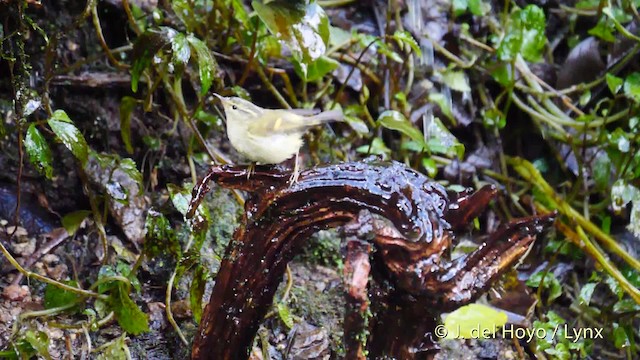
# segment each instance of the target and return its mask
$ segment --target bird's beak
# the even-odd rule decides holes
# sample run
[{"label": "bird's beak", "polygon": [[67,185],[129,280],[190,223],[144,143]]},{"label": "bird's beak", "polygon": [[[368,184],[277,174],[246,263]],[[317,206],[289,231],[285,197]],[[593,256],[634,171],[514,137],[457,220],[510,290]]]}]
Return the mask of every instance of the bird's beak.
[{"label": "bird's beak", "polygon": [[224,97],[216,93],[213,93],[213,95],[217,97],[221,102],[224,102]]}]

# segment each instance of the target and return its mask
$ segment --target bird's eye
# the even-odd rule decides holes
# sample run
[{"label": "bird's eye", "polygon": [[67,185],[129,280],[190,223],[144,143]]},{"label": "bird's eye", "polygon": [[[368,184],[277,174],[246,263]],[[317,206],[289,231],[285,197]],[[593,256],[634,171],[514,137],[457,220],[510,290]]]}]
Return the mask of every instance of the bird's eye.
[{"label": "bird's eye", "polygon": [[235,110],[239,109],[238,108],[237,105],[232,105],[232,109]]}]

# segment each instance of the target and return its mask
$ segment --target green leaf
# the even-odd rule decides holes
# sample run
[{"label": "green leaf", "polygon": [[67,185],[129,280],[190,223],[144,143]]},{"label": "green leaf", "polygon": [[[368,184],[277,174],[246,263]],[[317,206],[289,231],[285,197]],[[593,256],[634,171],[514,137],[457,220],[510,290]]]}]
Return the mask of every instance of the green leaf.
[{"label": "green leaf", "polygon": [[[60,307],[72,304],[77,303],[81,296],[73,292],[63,289],[51,284],[47,284],[45,289],[44,298],[44,305],[46,309],[52,309],[50,308]],[[76,287],[78,286],[77,282],[73,280],[65,281],[64,283],[71,286]]]},{"label": "green leaf", "polygon": [[443,78],[443,82],[451,88],[451,89],[462,92],[467,92],[471,91],[468,81],[468,79],[465,73],[461,71],[452,71],[448,70],[450,71],[446,71],[442,74]]},{"label": "green leaf", "polygon": [[126,344],[124,335],[118,338],[110,343],[107,347],[103,348],[101,352],[97,355],[96,360],[127,360],[131,359],[130,352]]},{"label": "green leaf", "polygon": [[193,279],[190,288],[190,303],[192,312],[196,323],[200,323],[201,318],[202,314],[202,299],[204,292],[208,275],[208,271],[201,265],[197,265],[193,275]]},{"label": "green leaf", "polygon": [[588,306],[597,285],[597,283],[587,283],[581,288],[579,296],[579,301],[580,305]]},{"label": "green leaf", "polygon": [[153,209],[150,209],[145,220],[145,225],[146,235],[144,245],[144,251],[148,258],[153,258],[161,253],[167,253],[179,259],[182,255],[182,250],[178,241],[175,233],[168,219],[163,214],[158,212]]},{"label": "green leaf", "polygon": [[624,327],[619,325],[618,323],[613,323],[613,332],[614,346],[618,349],[622,349],[627,348],[631,345],[631,341]]},{"label": "green leaf", "polygon": [[113,290],[109,298],[108,304],[115,314],[119,325],[127,332],[136,335],[149,331],[148,315],[143,312],[129,296],[126,290],[126,286],[122,283],[119,283]]},{"label": "green leaf", "polygon": [[544,289],[548,290],[548,297],[549,303],[559,297],[562,293],[562,286],[556,278],[554,274],[550,272],[541,271],[534,274],[526,281],[526,285],[532,287],[538,287],[542,284]]},{"label": "green leaf", "polygon": [[383,156],[383,158],[387,158],[391,154],[391,150],[386,146],[383,140],[378,137],[375,137],[370,145],[363,145],[357,148],[356,152],[365,154],[370,155],[370,154],[379,155]]},{"label": "green leaf", "polygon": [[444,125],[437,116],[426,119],[424,126],[425,132],[427,135],[427,147],[430,152],[435,153],[445,154],[451,157],[457,157],[461,160],[464,156],[465,148],[458,140]]},{"label": "green leaf", "polygon": [[329,41],[330,33],[328,17],[324,11],[317,3],[313,2],[306,5],[282,1],[272,1],[266,4],[256,1],[252,1],[253,8],[269,30],[273,34],[279,39],[287,44],[296,58],[302,63],[308,65],[325,54]]},{"label": "green leaf", "polygon": [[176,15],[182,22],[185,26],[188,32],[193,32],[193,31],[197,25],[196,17],[193,8],[191,7],[192,1],[186,0],[171,0],[171,5],[172,9]]},{"label": "green leaf", "polygon": [[634,72],[627,76],[624,82],[623,88],[624,90],[624,94],[628,97],[635,101],[636,103],[640,103],[640,72]]},{"label": "green leaf", "polygon": [[178,33],[171,39],[172,55],[172,61],[175,65],[180,66],[186,66],[188,63],[191,56],[191,52],[187,38],[183,33]]},{"label": "green leaf", "polygon": [[546,21],[544,13],[542,9],[535,5],[528,5],[523,9],[517,10],[512,13],[506,30],[506,34],[503,38],[498,47],[497,52],[498,58],[503,61],[510,61],[515,59],[519,53],[525,60],[533,62],[539,61],[542,55],[542,51],[546,43],[545,29]]},{"label": "green leaf", "polygon": [[293,61],[294,69],[298,75],[303,79],[308,82],[316,81],[322,79],[325,75],[338,68],[339,64],[337,61],[329,57],[323,55],[319,58],[311,63],[307,65],[301,63],[296,60]]},{"label": "green leaf", "polygon": [[91,214],[91,211],[85,210],[78,210],[67,214],[63,217],[61,221],[63,226],[69,235],[72,236],[77,230],[80,226],[82,222],[85,218]]},{"label": "green leaf", "polygon": [[188,211],[191,198],[190,194],[183,189],[176,185],[172,184],[168,184],[167,187],[169,194],[171,200],[176,210],[182,214],[182,215],[186,215]]},{"label": "green leaf", "polygon": [[587,33],[598,38],[605,41],[612,43],[616,41],[615,35],[614,34],[615,30],[615,26],[612,22],[608,21],[606,17],[603,16],[598,22],[595,27],[591,28]]},{"label": "green leaf", "polygon": [[43,357],[48,360],[52,359],[48,349],[49,345],[49,339],[46,333],[42,331],[37,331],[29,329],[26,332],[24,337],[27,342],[36,350],[37,354]]},{"label": "green leaf", "polygon": [[398,30],[391,36],[400,44],[404,43],[408,45],[418,57],[422,57],[422,53],[420,47],[416,41],[411,34],[407,31],[402,31]]},{"label": "green leaf", "polygon": [[450,97],[446,97],[440,93],[433,92],[429,94],[429,101],[437,104],[444,115],[455,124],[457,122],[453,116],[451,108],[451,101]]},{"label": "green leaf", "polygon": [[380,114],[377,120],[377,123],[385,128],[398,131],[406,135],[413,140],[426,147],[424,137],[421,131],[415,127],[413,125],[403,114],[397,111],[393,110],[387,110]]},{"label": "green leaf", "polygon": [[198,62],[199,76],[201,83],[201,87],[200,94],[202,95],[206,94],[212,85],[214,74],[216,73],[218,66],[216,61],[211,54],[206,44],[201,40],[191,35],[186,38],[195,51]]},{"label": "green leaf", "polygon": [[129,154],[133,154],[133,149],[131,141],[131,119],[132,113],[134,109],[138,102],[135,98],[127,96],[122,98],[120,105],[120,126],[121,136],[126,150]]},{"label": "green leaf", "polygon": [[38,170],[42,174],[46,175],[46,178],[51,179],[53,170],[51,163],[52,163],[52,155],[49,146],[44,137],[36,127],[35,124],[31,124],[27,130],[24,141],[24,145],[26,150],[29,155],[30,161]]},{"label": "green leaf", "polygon": [[143,71],[150,65],[155,54],[169,45],[178,32],[172,28],[166,27],[150,28],[137,38],[133,48],[132,54],[133,62],[131,69],[131,84],[133,92],[137,92],[139,79]]},{"label": "green leaf", "polygon": [[505,313],[484,305],[478,304],[471,304],[459,308],[447,316],[444,321],[444,325],[447,330],[447,338],[462,338],[466,339],[479,338],[490,338],[498,328],[505,325],[508,317]]},{"label": "green leaf", "polygon": [[84,168],[88,158],[88,147],[85,139],[83,136],[73,123],[64,110],[56,110],[52,116],[48,121],[48,123],[52,130],[60,141],[67,147],[80,162]]},{"label": "green leaf", "polygon": [[625,81],[621,78],[616,76],[609,73],[607,73],[605,77],[606,77],[606,80],[608,87],[612,94],[617,94],[622,87],[624,82]]},{"label": "green leaf", "polygon": [[288,329],[290,329],[294,326],[294,322],[292,318],[290,310],[287,305],[282,303],[278,303],[277,305],[277,309],[279,317]]}]

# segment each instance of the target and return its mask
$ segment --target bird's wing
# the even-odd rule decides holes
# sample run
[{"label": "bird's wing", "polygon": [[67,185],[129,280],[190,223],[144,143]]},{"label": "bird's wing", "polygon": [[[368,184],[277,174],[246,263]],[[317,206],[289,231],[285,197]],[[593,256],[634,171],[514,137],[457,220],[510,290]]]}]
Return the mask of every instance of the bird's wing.
[{"label": "bird's wing", "polygon": [[253,122],[249,125],[248,129],[250,133],[260,136],[268,136],[274,134],[285,134],[298,132],[302,132],[308,128],[325,122],[334,121],[342,121],[343,117],[342,112],[338,110],[327,111],[313,116],[302,116],[282,110],[276,110],[274,111],[265,111],[262,115],[259,120]]}]

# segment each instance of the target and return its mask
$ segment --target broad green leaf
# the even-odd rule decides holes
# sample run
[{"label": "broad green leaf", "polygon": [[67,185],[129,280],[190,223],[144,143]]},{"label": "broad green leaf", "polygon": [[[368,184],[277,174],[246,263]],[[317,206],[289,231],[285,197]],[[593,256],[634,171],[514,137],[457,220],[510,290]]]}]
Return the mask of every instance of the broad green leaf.
[{"label": "broad green leaf", "polygon": [[122,98],[120,105],[120,130],[122,139],[126,150],[129,154],[133,154],[133,147],[131,141],[131,119],[132,113],[138,101],[132,97],[126,96]]},{"label": "broad green leaf", "polygon": [[527,5],[524,9],[520,9],[513,12],[505,32],[506,33],[499,45],[497,51],[498,58],[503,61],[509,61],[514,60],[519,53],[525,60],[534,62],[540,60],[546,41],[545,31],[546,21],[544,13],[542,9],[535,5]]},{"label": "broad green leaf", "polygon": [[547,40],[545,35],[546,21],[544,11],[539,7],[535,5],[527,5],[520,13],[520,19],[522,23],[522,29],[523,33],[522,38],[522,54],[523,58],[529,61],[537,61],[541,58],[543,49]]},{"label": "broad green leaf", "polygon": [[191,35],[186,38],[195,51],[198,63],[200,82],[201,80],[201,87],[200,94],[203,95],[207,93],[212,84],[214,76],[218,67],[216,61],[211,54],[206,44],[201,40]]},{"label": "broad green leaf", "polygon": [[580,305],[588,306],[591,300],[593,294],[597,285],[597,283],[587,283],[581,288],[579,296],[579,301]]},{"label": "broad green leaf", "polygon": [[89,216],[91,212],[87,210],[78,210],[67,214],[63,217],[61,221],[63,226],[69,235],[72,236],[77,230],[80,226],[83,220]]},{"label": "broad green leaf", "polygon": [[126,290],[126,285],[119,283],[112,291],[108,302],[111,309],[115,314],[119,325],[127,332],[136,335],[149,331],[148,317],[129,296]]},{"label": "broad green leaf", "polygon": [[188,63],[191,56],[191,52],[187,38],[183,33],[178,33],[171,39],[172,55],[172,61],[175,65],[180,66],[186,66]]},{"label": "broad green leaf", "polygon": [[38,170],[38,171],[46,176],[46,178],[51,179],[53,170],[51,163],[52,163],[52,155],[49,146],[41,132],[36,128],[35,124],[31,124],[27,130],[24,141],[24,145],[26,150],[29,155],[30,161]]},{"label": "broad green leaf", "polygon": [[616,41],[615,34],[614,36],[615,30],[615,25],[610,21],[608,21],[606,17],[602,17],[598,22],[595,27],[591,28],[588,32],[588,34],[596,37],[602,40],[612,43]]},{"label": "broad green leaf", "polygon": [[471,89],[468,82],[468,79],[465,73],[461,71],[447,71],[442,74],[443,78],[443,82],[451,88],[451,89],[462,92],[469,92]]},{"label": "broad green leaf", "polygon": [[426,119],[424,126],[426,137],[426,142],[428,150],[433,153],[438,153],[445,154],[451,157],[457,157],[462,160],[465,150],[464,145],[460,143],[456,137],[451,134],[447,128],[442,123],[438,117],[431,117],[430,119]]},{"label": "broad green leaf", "polygon": [[609,73],[607,73],[606,76],[606,80],[608,87],[612,94],[616,95],[623,86],[624,82],[625,81],[621,78],[616,76]]},{"label": "broad green leaf", "polygon": [[51,360],[52,358],[49,352],[49,340],[48,336],[45,332],[41,331],[36,331],[30,329],[26,331],[24,339],[36,350],[37,354],[47,360]]},{"label": "broad green leaf", "polygon": [[422,57],[422,53],[420,47],[416,41],[411,34],[407,31],[402,31],[398,30],[392,36],[397,42],[401,44],[403,43],[408,45],[418,57]]},{"label": "broad green leaf", "polygon": [[272,34],[287,44],[296,58],[303,64],[310,64],[324,54],[329,43],[330,31],[328,18],[324,11],[317,3],[313,2],[306,5],[282,1],[273,1],[266,4],[258,1],[252,1],[253,8]]},{"label": "broad green leaf", "polygon": [[505,313],[484,305],[478,304],[471,304],[462,307],[447,315],[444,321],[444,325],[447,330],[447,334],[446,338],[462,338],[466,339],[479,338],[489,338],[501,327],[505,325],[508,317]]},{"label": "broad green leaf", "polygon": [[625,95],[630,98],[634,100],[636,103],[640,103],[640,72],[634,72],[626,77],[623,87]]},{"label": "broad green leaf", "polygon": [[[52,309],[50,308],[60,307],[76,303],[80,299],[79,295],[70,291],[62,289],[56,286],[51,284],[47,284],[45,289],[44,298],[44,305],[46,309]],[[76,287],[78,286],[77,282],[73,280],[65,281],[64,283],[71,286]]]},{"label": "broad green leaf", "polygon": [[195,322],[200,324],[200,320],[202,315],[202,297],[203,297],[206,284],[206,280],[208,276],[207,270],[201,265],[197,265],[197,266],[193,274],[193,279],[190,288],[190,303]]},{"label": "broad green leaf", "polygon": [[387,110],[380,114],[377,120],[377,123],[385,128],[398,131],[406,135],[413,140],[425,146],[425,142],[424,137],[421,131],[414,126],[403,114],[397,111],[393,110]]},{"label": "broad green leaf", "polygon": [[131,69],[131,84],[133,92],[137,92],[139,79],[143,71],[151,64],[152,60],[157,52],[171,44],[172,40],[178,32],[172,28],[166,27],[150,28],[136,39],[132,53],[133,63]]},{"label": "broad green leaf", "polygon": [[88,157],[88,147],[84,137],[76,127],[66,113],[62,110],[56,110],[53,115],[48,121],[49,125],[58,138],[73,154],[80,162],[85,167]]},{"label": "broad green leaf", "polygon": [[332,71],[338,68],[339,64],[337,61],[324,55],[307,65],[299,62],[296,60],[293,61],[294,69],[299,76],[307,82],[311,82],[319,80]]},{"label": "broad green leaf", "polygon": [[428,157],[424,157],[422,160],[422,164],[426,171],[427,171],[427,175],[432,178],[435,178],[438,172],[437,164],[436,163],[433,159]]},{"label": "broad green leaf", "polygon": [[561,285],[553,273],[549,272],[541,271],[534,274],[526,281],[526,285],[532,287],[540,287],[541,284],[548,292],[548,297],[549,303],[559,297],[562,293],[562,287]]},{"label": "broad green leaf", "polygon": [[[173,184],[168,184],[167,187],[169,194],[171,200],[176,210],[183,215],[187,214],[189,208],[189,204],[191,200],[191,196],[183,189]],[[197,208],[199,209],[202,207],[200,206]]]},{"label": "broad green leaf", "polygon": [[630,338],[629,337],[623,326],[621,326],[617,323],[613,323],[613,329],[614,327],[613,335],[614,345],[617,349],[621,349],[628,348],[631,344]]}]

